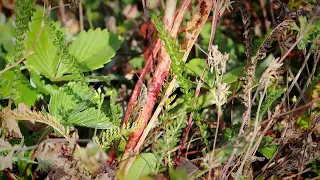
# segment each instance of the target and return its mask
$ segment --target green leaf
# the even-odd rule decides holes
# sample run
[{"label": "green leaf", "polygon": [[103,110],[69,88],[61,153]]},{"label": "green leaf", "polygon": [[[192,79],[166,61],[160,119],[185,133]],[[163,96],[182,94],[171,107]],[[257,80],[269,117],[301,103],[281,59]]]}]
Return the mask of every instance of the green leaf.
[{"label": "green leaf", "polygon": [[272,158],[273,155],[276,151],[278,147],[278,145],[273,145],[271,146],[266,146],[259,149],[258,152],[259,152],[265,156],[265,157],[269,159]]},{"label": "green leaf", "polygon": [[102,30],[98,28],[96,30],[82,31],[76,39],[70,46],[69,49],[70,54],[74,56],[77,60],[81,68],[84,72],[102,68],[104,64],[110,62],[112,57],[114,56],[116,52],[120,47],[122,41],[116,36],[110,33],[106,29]]},{"label": "green leaf", "polygon": [[310,116],[309,114],[305,112],[305,113],[299,116],[296,122],[297,126],[301,129],[303,130],[307,130],[309,128],[310,124]]},{"label": "green leaf", "polygon": [[70,125],[76,125],[102,129],[110,128],[112,125],[109,120],[97,107],[100,100],[98,93],[94,89],[90,88],[85,84],[80,82],[74,83],[76,82],[71,82],[61,88],[56,92],[52,96],[49,104],[49,108],[50,114],[56,118],[63,123]]},{"label": "green leaf", "polygon": [[[59,63],[60,59],[57,55],[58,51],[58,48],[54,46],[46,27],[43,27],[42,32],[40,36],[38,34],[40,33],[41,25],[43,17],[43,11],[39,9],[33,14],[32,21],[29,26],[30,30],[27,34],[26,45],[25,45],[27,50],[31,49],[35,42],[36,42],[33,50],[35,53],[28,57],[25,62],[28,69],[31,69],[35,71],[40,73],[51,80],[53,80],[58,76],[62,76],[62,74],[57,74],[57,70]],[[37,36],[39,36],[37,43]]]},{"label": "green leaf", "polygon": [[58,86],[50,84],[44,80],[43,76],[42,76],[36,72],[32,70],[30,71],[29,71],[31,79],[31,81],[37,89],[38,90],[42,93],[46,95],[50,95],[57,91],[58,90]]},{"label": "green leaf", "polygon": [[188,175],[186,169],[174,169],[170,168],[169,171],[169,175],[171,180],[184,180],[188,179]]},{"label": "green leaf", "polygon": [[49,105],[49,108],[50,114],[59,119],[59,120],[66,119],[72,114],[82,111],[87,108],[87,107],[96,105],[98,101],[98,95],[95,91],[94,89],[90,88],[86,85],[81,83],[70,82],[58,90],[60,91],[55,92],[51,98]]},{"label": "green leaf", "polygon": [[30,83],[26,77],[19,71],[14,68],[12,69],[7,71],[1,75],[0,86],[0,97],[3,99],[13,99],[13,100],[16,105],[20,103],[24,103],[25,104],[30,108],[35,103],[38,98],[38,92],[32,87],[31,87]]},{"label": "green leaf", "polygon": [[201,76],[201,74],[203,70],[205,59],[197,58],[195,58],[191,60],[187,63],[186,64],[187,72],[190,74],[198,76]]},{"label": "green leaf", "polygon": [[132,180],[139,180],[140,177],[149,175],[150,174],[154,172],[157,166],[157,160],[154,154],[150,153],[142,153],[138,156],[137,156],[132,165],[128,173],[127,177]]},{"label": "green leaf", "polygon": [[[194,75],[200,77],[202,73],[204,66],[205,59],[195,58],[186,63],[186,65],[188,74]],[[229,84],[236,82],[244,67],[245,66],[240,66],[228,72],[223,75],[223,82]],[[207,71],[206,72],[204,76],[204,81],[210,86],[208,87],[213,87],[213,83],[215,78],[215,75]]]},{"label": "green leaf", "polygon": [[230,84],[235,82],[239,79],[238,78],[243,70],[244,68],[244,66],[240,66],[240,67],[234,69],[224,74],[222,81],[225,83]]},{"label": "green leaf", "polygon": [[285,91],[286,93],[286,88],[282,88],[280,89],[272,90],[267,96],[266,98],[261,106],[259,114],[260,117],[262,117],[267,111],[271,106],[275,100],[276,101]]},{"label": "green leaf", "polygon": [[132,59],[128,62],[136,69],[141,69],[143,67],[144,61],[143,57],[136,57]]},{"label": "green leaf", "polygon": [[90,108],[83,111],[70,116],[66,121],[69,124],[86,127],[102,129],[107,129],[113,126],[110,122],[110,119],[105,116],[100,110],[94,108]]},{"label": "green leaf", "polygon": [[[6,18],[4,14],[2,13],[0,13],[0,35],[1,33],[0,40],[0,46],[3,46],[4,50],[8,53],[14,52],[15,39],[14,37],[15,27],[13,21],[9,21],[9,19],[6,23]],[[0,52],[2,51],[1,49]]]}]

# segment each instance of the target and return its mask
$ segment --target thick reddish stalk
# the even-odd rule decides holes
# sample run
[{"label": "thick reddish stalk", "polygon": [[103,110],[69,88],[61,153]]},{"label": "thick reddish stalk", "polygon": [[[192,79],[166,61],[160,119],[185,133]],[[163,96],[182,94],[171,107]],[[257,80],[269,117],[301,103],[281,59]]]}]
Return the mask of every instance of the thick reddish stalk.
[{"label": "thick reddish stalk", "polygon": [[[152,64],[153,62],[152,54],[151,53],[141,73],[139,78],[142,80],[137,82],[134,89],[132,93],[126,109],[124,120],[122,126],[123,124],[123,126],[127,124],[130,117],[131,112],[133,108],[133,106],[137,99],[139,95],[142,83],[146,76],[149,72]],[[160,48],[160,39],[157,39],[157,40],[153,49],[153,53],[155,57],[156,56]]]},{"label": "thick reddish stalk", "polygon": [[[137,82],[129,100],[126,110],[123,123],[122,122],[122,127],[123,127],[128,123],[133,106],[137,99],[139,95],[142,83],[141,81],[143,81],[148,73],[150,71],[153,60],[152,54],[150,54],[148,59],[141,73],[139,78],[142,80]],[[111,164],[113,164],[112,163],[116,157],[116,155],[114,149],[112,148],[109,153],[108,157],[108,163]],[[160,48],[160,39],[157,39],[156,42],[155,46],[153,49],[153,55],[156,56]]]},{"label": "thick reddish stalk", "polygon": [[[129,159],[130,154],[134,149],[140,138],[151,116],[152,111],[165,78],[169,70],[170,62],[170,58],[165,49],[163,45],[161,48],[161,53],[159,57],[159,63],[156,69],[150,85],[148,88],[148,94],[147,92],[146,102],[141,112],[138,117],[135,121],[139,124],[139,128],[134,132],[130,136],[125,149],[120,167],[125,167]],[[172,27],[174,19],[174,14],[176,7],[177,0],[168,0],[166,3],[166,9],[164,17],[165,29],[170,31]]]},{"label": "thick reddish stalk", "polygon": [[147,100],[142,112],[137,121],[142,123],[141,128],[140,128],[136,131],[132,133],[131,134],[128,142],[126,146],[126,150],[129,150],[134,148],[140,138],[141,135],[152,114],[151,114],[156,101],[159,93],[161,89],[162,85],[163,82],[169,69],[170,62],[170,58],[165,51],[165,58],[160,62],[154,75],[155,78],[152,79],[152,86],[150,86],[147,96]]}]

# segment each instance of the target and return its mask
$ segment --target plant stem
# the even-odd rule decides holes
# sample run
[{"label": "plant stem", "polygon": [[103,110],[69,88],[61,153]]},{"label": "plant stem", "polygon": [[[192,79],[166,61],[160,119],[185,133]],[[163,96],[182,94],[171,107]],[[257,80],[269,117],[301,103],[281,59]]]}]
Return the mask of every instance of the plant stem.
[{"label": "plant stem", "polygon": [[[122,163],[120,163],[120,167],[125,167],[127,163],[131,160],[127,158],[129,158],[131,153],[138,142],[143,132],[143,131],[147,124],[150,117],[157,98],[167,73],[169,70],[170,62],[171,62],[170,58],[165,49],[164,46],[161,46],[161,53],[159,59],[159,63],[154,74],[150,87],[148,87],[148,91],[145,104],[143,108],[141,113],[135,121],[141,125],[135,132],[131,133],[124,152],[122,158]],[[165,26],[165,30],[171,30],[174,18],[174,14],[176,7],[177,0],[168,0],[166,3],[165,20],[164,18]],[[125,175],[131,167],[130,163],[125,169]]]},{"label": "plant stem", "polygon": [[[220,16],[219,8],[220,0],[217,0],[215,4],[212,21],[211,35],[210,38],[209,45],[210,47],[213,43],[214,38],[218,20]],[[179,164],[182,153],[183,149],[184,151],[186,141],[191,128],[193,116],[194,112],[191,112],[189,116],[187,128],[186,127],[185,131],[181,144],[176,160],[176,164]],[[202,84],[202,80],[205,74],[207,66],[208,58],[209,53],[210,55],[211,48],[208,48],[209,50],[204,67],[200,78],[197,85],[195,95],[194,94],[195,99],[197,99],[200,93],[200,91]],[[195,102],[193,106],[194,110],[196,108],[197,102]],[[217,125],[217,129],[218,127],[220,125]]]}]

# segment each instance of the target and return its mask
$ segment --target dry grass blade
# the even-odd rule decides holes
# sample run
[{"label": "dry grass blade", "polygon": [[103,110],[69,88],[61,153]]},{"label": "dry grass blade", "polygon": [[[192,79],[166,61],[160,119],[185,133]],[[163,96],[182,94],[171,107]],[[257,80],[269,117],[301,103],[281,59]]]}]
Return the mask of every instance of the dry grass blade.
[{"label": "dry grass blade", "polygon": [[12,110],[6,111],[4,110],[1,114],[1,116],[5,118],[9,118],[17,120],[25,120],[34,121],[46,124],[52,127],[61,134],[67,139],[69,139],[68,130],[57,120],[52,116],[48,114],[43,114],[42,112],[34,111],[29,110],[25,111]]}]

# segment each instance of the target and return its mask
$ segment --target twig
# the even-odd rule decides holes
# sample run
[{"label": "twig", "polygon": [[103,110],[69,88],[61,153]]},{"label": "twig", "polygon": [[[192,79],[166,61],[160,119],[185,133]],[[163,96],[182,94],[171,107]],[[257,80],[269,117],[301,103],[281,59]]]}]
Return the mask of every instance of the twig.
[{"label": "twig", "polygon": [[269,27],[268,19],[267,15],[266,6],[266,0],[259,0],[259,2],[260,2],[263,14],[265,27],[266,33],[268,31]]},{"label": "twig", "polygon": [[313,79],[314,77],[315,72],[317,68],[317,65],[319,61],[320,57],[320,53],[318,50],[318,52],[314,54],[314,60],[315,58],[311,74],[308,78],[308,79],[302,90],[302,91],[294,106],[295,109],[298,105],[301,99],[304,98],[304,94],[307,88]]},{"label": "twig", "polygon": [[84,30],[84,26],[83,11],[83,7],[82,0],[79,0],[79,14],[80,28],[81,31]]},{"label": "twig", "polygon": [[260,113],[261,106],[262,104],[267,91],[267,88],[269,83],[269,79],[267,79],[265,84],[265,88],[263,94],[261,96],[260,101],[259,103],[257,112],[254,126],[254,130],[252,136],[252,137],[249,144],[248,149],[242,161],[240,166],[237,171],[235,179],[239,179],[240,175],[241,174],[245,163],[247,159],[251,153],[252,150],[251,149],[252,146],[255,138],[258,132],[258,129],[260,117],[259,113]]},{"label": "twig", "polygon": [[[217,27],[217,22],[219,18],[220,14],[219,9],[218,9],[220,5],[220,0],[217,0],[215,3],[215,7],[214,9],[212,21],[211,34],[209,42],[209,47],[212,45],[215,36],[215,32]],[[187,128],[186,127],[185,132],[181,141],[181,145],[176,158],[176,164],[179,164],[182,153],[183,149],[184,151],[186,141],[191,128],[193,116],[194,112],[191,112],[189,116]],[[207,68],[208,58],[209,57],[208,55],[211,54],[211,48],[207,48],[209,49],[209,51],[206,60],[202,73],[197,85],[195,95],[194,94],[195,99],[197,99],[200,93],[200,91],[202,84],[202,80],[205,74]],[[195,102],[193,106],[194,110],[196,107],[197,103]],[[220,125],[217,125],[217,130],[219,126]]]},{"label": "twig", "polygon": [[5,72],[17,66],[25,59],[29,56],[33,54],[35,52],[31,50],[33,49],[30,49],[25,55],[13,64],[5,67],[4,69],[0,71],[0,76]]},{"label": "twig", "polygon": [[[157,119],[157,118],[161,111],[164,105],[164,104],[171,94],[176,85],[176,83],[170,83],[164,95],[163,96],[161,101],[152,116],[148,124],[135,148],[134,152],[138,152],[143,143],[149,132],[153,127]],[[175,37],[181,24],[184,16],[191,1],[192,0],[185,0],[181,3],[178,14],[175,20],[171,33]],[[141,78],[142,74],[140,77]]]},{"label": "twig", "polygon": [[303,171],[293,175],[286,177],[283,178],[283,180],[291,179],[304,173],[308,172],[312,170],[312,168],[308,168]]},{"label": "twig", "polygon": [[310,50],[305,59],[302,65],[297,74],[293,80],[291,84],[287,90],[285,97],[288,96],[289,96],[289,94],[291,91],[294,85],[295,85],[303,70],[306,65],[309,58],[311,54],[311,50]]},{"label": "twig", "polygon": [[[166,74],[169,69],[169,65],[165,56],[159,56],[163,58],[159,65],[158,65],[152,81],[151,85],[148,89],[148,95],[147,100],[140,117],[137,121],[142,121],[143,124],[146,124],[150,116],[152,111],[160,89],[162,86],[163,81]],[[182,60],[184,62],[186,61],[189,54],[199,34],[201,29],[205,23],[207,19],[209,14],[209,10],[212,6],[212,1],[203,1],[205,9],[204,10],[205,13],[201,16],[201,21],[198,25],[193,31],[193,37],[186,40],[187,48],[184,53]],[[141,135],[144,130],[144,126],[136,132],[132,133],[128,142],[126,148],[125,152],[122,158],[127,159],[128,154],[127,152],[132,150],[136,145],[140,139]],[[174,87],[177,83],[176,79],[176,75],[168,85]],[[182,18],[175,18],[178,20],[174,23],[181,23]],[[172,29],[171,36],[175,36],[172,32],[178,32],[178,30]],[[171,94],[170,90],[167,90],[166,94]],[[158,113],[163,108],[158,106],[159,109]],[[157,117],[154,113],[153,117]],[[177,25],[173,27],[178,27]]]},{"label": "twig", "polygon": [[[4,69],[0,71],[0,76],[5,72],[17,66],[25,59],[29,56],[33,54],[34,52],[33,50],[41,35],[44,27],[44,23],[43,18],[42,20],[39,33],[38,33],[34,42],[32,45],[32,46],[22,58],[21,58],[13,64],[5,67]],[[50,11],[50,7],[49,6],[48,12]],[[47,13],[47,17],[48,15],[50,13]]]},{"label": "twig", "polygon": [[65,8],[63,0],[59,0],[59,13],[61,17],[62,25],[64,28],[66,24],[66,21]]}]

